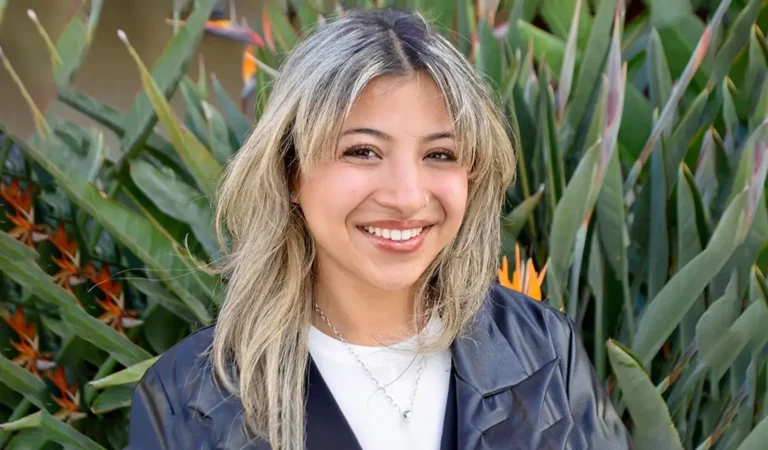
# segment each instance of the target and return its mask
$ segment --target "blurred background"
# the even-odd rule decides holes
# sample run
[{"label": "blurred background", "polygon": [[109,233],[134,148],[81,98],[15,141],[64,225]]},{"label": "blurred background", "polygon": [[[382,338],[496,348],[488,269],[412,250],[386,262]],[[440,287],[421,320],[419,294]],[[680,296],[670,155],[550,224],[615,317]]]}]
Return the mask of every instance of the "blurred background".
[{"label": "blurred background", "polygon": [[768,441],[768,283],[768,211],[764,198],[768,161],[768,0],[285,0],[281,1],[215,0],[0,0],[0,331],[0,447],[12,449],[122,448],[127,444],[128,414],[134,386],[159,355],[196,329],[214,323],[224,285],[205,268],[221,254],[213,235],[211,202],[222,170],[257,122],[286,56],[303,36],[352,8],[400,7],[419,11],[480,70],[507,118],[518,161],[517,179],[508,189],[501,222],[500,270],[492,279],[571,316],[602,382],[640,449],[765,449]]}]

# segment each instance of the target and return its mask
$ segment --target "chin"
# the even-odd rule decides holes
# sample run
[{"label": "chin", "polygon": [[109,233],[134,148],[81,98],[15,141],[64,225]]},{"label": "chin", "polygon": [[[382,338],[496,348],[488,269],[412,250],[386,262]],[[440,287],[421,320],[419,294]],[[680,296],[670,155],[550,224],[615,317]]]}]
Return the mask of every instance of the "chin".
[{"label": "chin", "polygon": [[421,272],[416,273],[412,272],[401,276],[375,276],[360,274],[361,279],[367,280],[368,284],[377,288],[383,291],[400,291],[410,289],[418,280],[421,274]]}]

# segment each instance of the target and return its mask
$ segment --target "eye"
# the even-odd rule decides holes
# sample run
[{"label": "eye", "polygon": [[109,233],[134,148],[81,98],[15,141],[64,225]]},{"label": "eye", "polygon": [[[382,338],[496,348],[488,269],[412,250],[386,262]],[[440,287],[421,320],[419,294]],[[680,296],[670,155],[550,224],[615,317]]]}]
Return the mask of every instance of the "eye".
[{"label": "eye", "polygon": [[429,153],[427,158],[434,159],[440,161],[445,161],[447,162],[456,161],[456,157],[453,151],[444,149],[440,149]]},{"label": "eye", "polygon": [[357,158],[368,159],[374,158],[378,156],[373,148],[369,146],[357,146],[346,150],[343,154],[343,156],[348,156]]}]

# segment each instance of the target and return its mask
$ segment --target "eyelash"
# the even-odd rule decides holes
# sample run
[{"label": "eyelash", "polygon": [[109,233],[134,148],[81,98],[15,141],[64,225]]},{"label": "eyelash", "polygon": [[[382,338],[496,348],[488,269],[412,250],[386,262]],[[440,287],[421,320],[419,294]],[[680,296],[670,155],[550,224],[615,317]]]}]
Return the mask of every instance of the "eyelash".
[{"label": "eyelash", "polygon": [[[370,159],[372,156],[368,152],[376,153],[372,147],[363,145],[364,146],[359,146],[353,147],[345,151],[343,155],[345,156],[360,157],[364,159]],[[429,155],[439,155],[438,161],[449,162],[456,161],[456,157],[454,153],[449,150],[441,149],[429,153]],[[368,154],[364,156],[367,152]]]}]

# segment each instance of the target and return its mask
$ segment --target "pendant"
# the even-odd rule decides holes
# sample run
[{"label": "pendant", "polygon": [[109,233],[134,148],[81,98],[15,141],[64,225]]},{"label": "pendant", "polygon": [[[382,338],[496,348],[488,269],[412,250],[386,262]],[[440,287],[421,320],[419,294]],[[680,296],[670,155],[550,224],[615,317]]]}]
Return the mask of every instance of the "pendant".
[{"label": "pendant", "polygon": [[409,420],[412,415],[412,414],[410,410],[407,410],[403,412],[403,418],[407,420],[408,418]]}]

